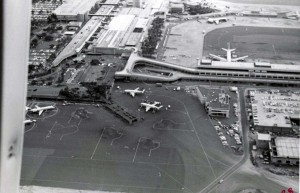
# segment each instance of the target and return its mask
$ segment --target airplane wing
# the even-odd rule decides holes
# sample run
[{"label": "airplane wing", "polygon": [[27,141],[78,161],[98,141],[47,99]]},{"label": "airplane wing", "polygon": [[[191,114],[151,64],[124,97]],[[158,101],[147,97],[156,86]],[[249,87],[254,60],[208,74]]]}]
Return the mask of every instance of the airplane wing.
[{"label": "airplane wing", "polygon": [[151,108],[152,107],[146,106],[146,112],[148,112]]},{"label": "airplane wing", "polygon": [[225,62],[228,60],[224,58],[213,54],[209,54],[211,57],[217,60],[221,61],[225,61]]},{"label": "airplane wing", "polygon": [[130,94],[133,98],[135,96],[135,92],[130,92]]},{"label": "airplane wing", "polygon": [[138,86],[137,88],[133,90],[137,91],[139,90],[139,87]]},{"label": "airplane wing", "polygon": [[235,62],[239,60],[242,60],[248,57],[249,56],[242,56],[244,57],[234,58],[230,60],[234,62]]},{"label": "airplane wing", "polygon": [[43,112],[44,110],[40,110],[39,113],[39,117]]}]

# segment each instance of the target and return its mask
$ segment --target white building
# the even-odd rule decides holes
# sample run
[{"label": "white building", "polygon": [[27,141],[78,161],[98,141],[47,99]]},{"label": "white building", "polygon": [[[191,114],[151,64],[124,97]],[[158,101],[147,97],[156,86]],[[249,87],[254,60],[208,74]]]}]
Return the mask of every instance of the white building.
[{"label": "white building", "polygon": [[69,21],[81,21],[83,22],[88,20],[89,19],[88,14],[91,9],[96,6],[98,6],[98,4],[97,4],[99,0],[65,0],[65,2],[60,6],[53,11],[57,16],[58,20]]},{"label": "white building", "polygon": [[271,138],[270,134],[258,133],[256,135],[256,144],[257,148],[267,148],[269,147],[269,143],[271,139]]},{"label": "white building", "polygon": [[275,137],[274,139],[273,137],[269,143],[270,152],[271,156],[271,162],[273,163],[280,164],[295,165],[299,166],[299,138],[281,137]]},{"label": "white building", "polygon": [[96,53],[108,54],[117,55],[124,53],[132,53],[132,48],[136,46],[141,38],[144,31],[148,23],[148,19],[139,18],[134,15],[128,14],[130,15],[125,15],[121,14],[113,18],[110,23],[106,28],[102,29],[97,37],[97,39],[93,44],[93,52]]}]

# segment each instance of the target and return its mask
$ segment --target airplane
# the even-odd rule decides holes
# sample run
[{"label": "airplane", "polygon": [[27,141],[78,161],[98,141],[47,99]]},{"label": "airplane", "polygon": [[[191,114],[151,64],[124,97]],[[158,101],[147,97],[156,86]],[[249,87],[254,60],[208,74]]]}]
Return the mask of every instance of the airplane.
[{"label": "airplane", "polygon": [[32,108],[25,106],[25,115],[28,111],[29,110]]},{"label": "airplane", "polygon": [[299,20],[300,16],[299,12],[297,10],[295,13],[288,16],[287,17],[288,19]]},{"label": "airplane", "polygon": [[138,86],[136,89],[132,90],[128,89],[124,90],[125,93],[129,93],[133,98],[135,95],[136,94],[143,94],[145,91],[145,89],[141,90],[140,91]]},{"label": "airplane", "polygon": [[227,54],[226,58],[221,57],[213,54],[209,54],[211,58],[212,57],[214,59],[219,60],[217,61],[232,62],[236,62],[240,60],[243,60],[249,56],[244,56],[236,58],[232,58],[232,52],[236,50],[237,49],[230,49],[230,43],[228,43],[228,49],[223,48],[221,49],[227,52]]},{"label": "airplane", "polygon": [[[141,107],[145,107],[147,113],[150,109],[157,110],[158,110],[163,107],[160,102],[156,102],[156,100],[153,104],[149,103],[145,103],[143,102],[141,103]],[[156,106],[159,105],[161,106]]]},{"label": "airplane", "polygon": [[25,126],[27,124],[29,124],[33,122],[35,123],[37,121],[35,120],[28,119],[24,121]]},{"label": "airplane", "polygon": [[219,24],[221,22],[226,22],[230,19],[226,18],[222,17],[224,18],[208,18],[207,22],[210,23],[214,23]]},{"label": "airplane", "polygon": [[39,113],[39,117],[43,112],[43,111],[47,110],[51,110],[56,108],[55,107],[51,105],[51,106],[40,107],[36,105],[35,104],[35,108],[34,109],[30,109],[31,112],[38,112]]}]

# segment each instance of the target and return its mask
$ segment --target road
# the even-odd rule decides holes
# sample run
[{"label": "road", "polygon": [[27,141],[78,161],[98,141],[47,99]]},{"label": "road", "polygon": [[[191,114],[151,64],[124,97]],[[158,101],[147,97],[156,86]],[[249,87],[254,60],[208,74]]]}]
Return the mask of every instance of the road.
[{"label": "road", "polygon": [[[209,192],[208,193],[212,191],[216,187],[219,185],[219,182],[221,179],[226,180],[226,178],[228,178],[238,169],[249,159],[249,151],[248,132],[248,122],[246,112],[245,98],[244,93],[248,90],[242,89],[240,89],[238,95],[239,95],[240,103],[240,112],[241,114],[240,119],[242,127],[243,137],[243,142],[244,154],[242,158],[238,163],[234,165],[230,168],[224,173],[217,178],[209,184],[206,188],[202,189],[203,190],[199,193]],[[241,97],[240,93],[243,93],[242,97]]]}]

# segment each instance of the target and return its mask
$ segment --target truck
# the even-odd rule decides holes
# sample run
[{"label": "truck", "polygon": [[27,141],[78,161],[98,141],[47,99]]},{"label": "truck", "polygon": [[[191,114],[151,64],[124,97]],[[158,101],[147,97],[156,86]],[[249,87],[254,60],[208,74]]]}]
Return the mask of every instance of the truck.
[{"label": "truck", "polygon": [[230,91],[234,92],[238,91],[238,88],[236,87],[230,87]]}]

